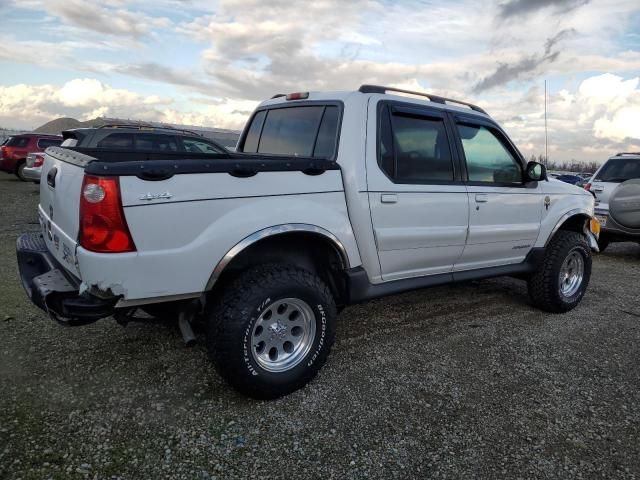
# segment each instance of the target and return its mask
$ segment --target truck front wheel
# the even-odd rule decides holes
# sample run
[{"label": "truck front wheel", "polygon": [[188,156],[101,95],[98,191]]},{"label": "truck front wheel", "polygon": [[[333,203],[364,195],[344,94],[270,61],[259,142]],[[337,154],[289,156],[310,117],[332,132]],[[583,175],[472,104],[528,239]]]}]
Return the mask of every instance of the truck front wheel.
[{"label": "truck front wheel", "polygon": [[532,274],[528,281],[528,287],[529,295],[534,305],[544,310],[555,313],[567,312],[577,306],[584,295],[590,279],[592,264],[591,250],[584,237],[579,233],[561,230],[556,233],[547,246],[543,259],[537,271]]},{"label": "truck front wheel", "polygon": [[219,372],[232,386],[251,397],[265,399],[276,398],[299,389],[311,380],[326,361],[335,337],[336,306],[328,286],[316,275],[306,270],[288,265],[262,265],[247,270],[241,274],[224,290],[209,315],[207,321],[207,344],[210,356]]}]

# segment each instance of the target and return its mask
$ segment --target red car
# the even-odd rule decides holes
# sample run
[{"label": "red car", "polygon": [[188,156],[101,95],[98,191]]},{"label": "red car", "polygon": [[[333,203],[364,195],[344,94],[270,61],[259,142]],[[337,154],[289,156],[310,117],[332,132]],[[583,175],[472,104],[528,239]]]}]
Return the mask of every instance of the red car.
[{"label": "red car", "polygon": [[27,180],[23,174],[23,170],[26,164],[26,158],[29,153],[38,152],[42,152],[47,148],[51,146],[59,146],[63,140],[62,136],[41,134],[21,134],[10,137],[0,148],[0,170],[9,173],[15,174],[23,181]]}]

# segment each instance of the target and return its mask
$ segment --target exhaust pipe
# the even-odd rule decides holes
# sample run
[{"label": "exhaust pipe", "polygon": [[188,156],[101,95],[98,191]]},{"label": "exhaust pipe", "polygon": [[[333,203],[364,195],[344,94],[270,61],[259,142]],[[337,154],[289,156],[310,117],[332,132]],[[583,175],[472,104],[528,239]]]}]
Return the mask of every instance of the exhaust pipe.
[{"label": "exhaust pipe", "polygon": [[190,347],[196,344],[196,338],[191,325],[199,304],[197,301],[193,301],[186,304],[184,308],[180,310],[178,321],[178,325],[184,340],[186,346]]}]

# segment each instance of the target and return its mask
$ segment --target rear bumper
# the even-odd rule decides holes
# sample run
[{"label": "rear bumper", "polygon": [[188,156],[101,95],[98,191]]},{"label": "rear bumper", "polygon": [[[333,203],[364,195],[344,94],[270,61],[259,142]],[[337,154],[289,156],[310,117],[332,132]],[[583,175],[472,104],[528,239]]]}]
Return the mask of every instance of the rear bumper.
[{"label": "rear bumper", "polygon": [[40,182],[42,167],[25,167],[23,170],[23,176],[27,179],[36,182]]},{"label": "rear bumper", "polygon": [[619,224],[609,213],[608,204],[606,209],[596,205],[595,212],[596,215],[605,216],[607,217],[606,225],[601,230],[601,237],[605,237],[610,241],[618,241],[622,242],[627,241],[640,241],[640,230],[636,229],[631,229]]},{"label": "rear bumper", "polygon": [[118,297],[106,299],[100,298],[87,292],[79,293],[80,282],[63,268],[48,251],[42,235],[38,233],[28,233],[18,237],[16,247],[17,258],[21,280],[27,294],[33,303],[48,314],[51,318],[68,325],[83,325],[107,317],[113,314]]}]

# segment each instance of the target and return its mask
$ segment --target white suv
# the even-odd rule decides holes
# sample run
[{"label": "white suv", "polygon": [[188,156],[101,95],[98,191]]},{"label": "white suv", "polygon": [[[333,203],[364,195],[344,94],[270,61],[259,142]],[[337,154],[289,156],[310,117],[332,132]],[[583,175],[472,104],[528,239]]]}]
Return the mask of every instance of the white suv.
[{"label": "white suv", "polygon": [[610,242],[623,241],[640,241],[640,152],[620,153],[608,159],[596,172],[585,186],[596,197],[595,212],[601,224],[602,232],[598,242],[600,251],[604,250]]},{"label": "white suv", "polygon": [[22,280],[32,301],[62,323],[79,324],[112,315],[124,322],[139,308],[151,313],[176,312],[185,338],[191,338],[188,320],[198,315],[206,321],[208,350],[219,371],[233,386],[252,396],[272,399],[305,385],[325,362],[334,339],[337,313],[346,305],[413,289],[506,274],[527,280],[532,304],[549,312],[565,312],[577,306],[586,291],[591,272],[591,249],[597,249],[598,224],[593,219],[594,198],[584,190],[546,177],[545,166],[525,159],[498,124],[478,106],[436,96],[366,85],[356,91],[299,93],[276,96],[262,103],[251,116],[238,143],[237,153],[207,154],[112,151],[77,147],[48,149],[43,168],[39,210],[42,234],[20,236],[17,247]]}]

